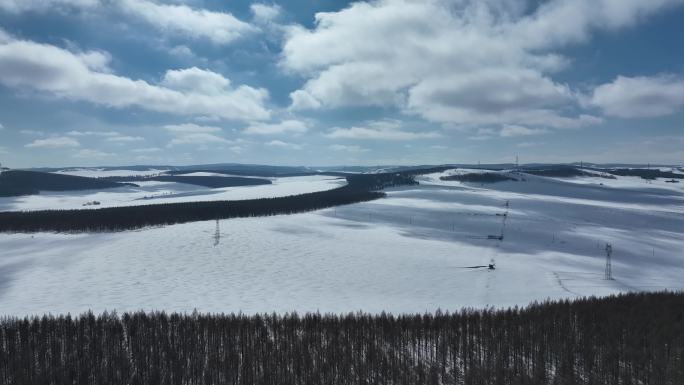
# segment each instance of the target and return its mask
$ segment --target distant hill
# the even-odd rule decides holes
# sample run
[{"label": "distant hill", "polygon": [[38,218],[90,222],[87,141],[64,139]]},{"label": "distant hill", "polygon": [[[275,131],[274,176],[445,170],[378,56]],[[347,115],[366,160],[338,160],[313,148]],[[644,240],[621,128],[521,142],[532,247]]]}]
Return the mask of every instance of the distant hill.
[{"label": "distant hill", "polygon": [[516,181],[516,179],[508,176],[490,172],[486,172],[482,173],[474,173],[460,174],[444,176],[439,179],[446,181],[455,181],[477,183],[493,183],[507,181]]},{"label": "distant hill", "polygon": [[182,183],[201,186],[211,188],[216,188],[259,185],[273,184],[269,179],[227,176],[193,176],[171,175],[157,175],[154,176],[112,177],[106,177],[98,178],[98,180],[103,180],[121,182],[135,182],[152,181],[169,182]]},{"label": "distant hill", "polygon": [[80,190],[103,189],[113,188],[125,186],[136,186],[135,184],[127,183],[120,183],[106,180],[76,176],[33,171],[11,170],[0,173],[0,196],[13,196],[37,194],[41,191],[61,191]]}]

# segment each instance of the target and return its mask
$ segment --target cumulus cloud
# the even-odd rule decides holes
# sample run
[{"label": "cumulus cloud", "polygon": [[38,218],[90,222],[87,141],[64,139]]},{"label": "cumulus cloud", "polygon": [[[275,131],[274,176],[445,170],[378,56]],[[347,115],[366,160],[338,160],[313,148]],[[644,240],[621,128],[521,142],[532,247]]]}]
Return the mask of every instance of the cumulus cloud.
[{"label": "cumulus cloud", "polygon": [[418,132],[406,131],[402,129],[402,122],[394,120],[369,121],[363,126],[355,126],[348,128],[334,128],[324,136],[335,139],[358,139],[381,140],[390,140],[394,141],[409,140],[428,138],[436,138],[442,136],[437,132],[432,131],[428,132]]},{"label": "cumulus cloud", "polygon": [[74,136],[100,136],[109,137],[121,135],[117,132],[113,131],[83,131],[73,130],[68,132],[67,131],[67,135]]},{"label": "cumulus cloud", "polygon": [[279,17],[282,12],[282,10],[280,6],[276,4],[254,3],[250,5],[250,9],[253,15],[256,22],[261,23],[268,23],[273,21]]},{"label": "cumulus cloud", "polygon": [[298,120],[285,120],[280,122],[268,124],[269,123],[258,123],[252,124],[245,129],[244,133],[248,134],[263,135],[270,135],[288,133],[300,134],[307,132],[309,128],[306,123]]},{"label": "cumulus cloud", "polygon": [[162,150],[161,148],[155,147],[149,147],[147,148],[141,148],[131,149],[130,151],[134,153],[143,154],[147,154],[161,152]]},{"label": "cumulus cloud", "polygon": [[500,132],[500,136],[505,137],[512,137],[527,136],[543,134],[549,132],[545,129],[531,128],[515,125],[504,125]]},{"label": "cumulus cloud", "polygon": [[25,145],[25,147],[30,148],[60,148],[77,147],[81,144],[75,139],[70,137],[62,136],[58,136],[42,139],[37,139],[30,143]]},{"label": "cumulus cloud", "polygon": [[594,89],[591,99],[591,103],[601,108],[606,115],[624,118],[656,117],[673,114],[680,110],[684,109],[684,77],[669,74],[650,77],[628,77],[618,76],[613,82],[601,85]]},{"label": "cumulus cloud", "polygon": [[238,19],[229,13],[211,11],[204,9],[195,9],[183,4],[159,4],[144,0],[120,0],[120,6],[127,12],[142,19],[164,32],[171,32],[190,36],[194,38],[205,38],[217,44],[226,44],[258,30],[251,25]]},{"label": "cumulus cloud", "polygon": [[122,135],[118,136],[112,136],[107,138],[106,140],[111,142],[122,143],[135,142],[139,141],[143,141],[144,139],[143,137],[137,136]]},{"label": "cumulus cloud", "polygon": [[291,149],[298,150],[302,148],[302,146],[298,144],[286,142],[278,140],[273,140],[265,144],[268,146],[275,147],[287,148]]},{"label": "cumulus cloud", "polygon": [[291,102],[290,109],[295,110],[299,110],[316,109],[321,107],[321,102],[313,96],[308,92],[303,90],[296,90],[290,94]]},{"label": "cumulus cloud", "polygon": [[306,77],[305,85],[291,93],[291,109],[312,109],[345,106],[379,106],[397,108],[435,122],[465,125],[541,125],[558,128],[575,127],[599,123],[599,118],[582,113],[581,95],[566,84],[553,79],[554,74],[568,65],[569,60],[559,53],[565,45],[582,41],[599,29],[616,29],[631,25],[645,17],[674,5],[681,4],[684,0],[658,0],[645,2],[637,0],[551,0],[534,8],[526,1],[427,0],[419,2],[407,0],[378,0],[367,2],[356,2],[341,11],[316,13],[314,29],[294,25],[288,29],[280,63],[284,70]]},{"label": "cumulus cloud", "polygon": [[350,145],[334,144],[329,146],[329,148],[335,151],[343,151],[356,153],[361,152],[366,152],[370,150],[364,148],[357,145]]},{"label": "cumulus cloud", "polygon": [[235,120],[256,120],[267,119],[270,115],[264,104],[268,97],[267,90],[242,85],[232,88],[229,80],[217,73],[196,68],[167,71],[160,83],[155,85],[142,80],[135,80],[98,70],[94,63],[102,63],[102,58],[94,60],[92,55],[72,52],[56,46],[28,41],[11,39],[0,43],[0,84],[10,87],[47,93],[64,98],[83,101],[114,108],[136,107],[152,111],[181,115],[206,115]]}]

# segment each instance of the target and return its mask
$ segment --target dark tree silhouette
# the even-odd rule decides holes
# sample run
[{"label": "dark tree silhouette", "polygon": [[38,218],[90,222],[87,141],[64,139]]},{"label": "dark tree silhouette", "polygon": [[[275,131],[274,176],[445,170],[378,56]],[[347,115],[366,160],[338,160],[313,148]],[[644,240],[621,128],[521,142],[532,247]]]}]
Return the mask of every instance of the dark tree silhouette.
[{"label": "dark tree silhouette", "polygon": [[137,313],[68,316],[52,316],[0,319],[0,384],[363,384],[385,384],[586,385],[619,384],[684,385],[684,293],[632,293],[604,298],[537,303],[522,309],[492,310],[463,310],[459,312],[416,315],[365,314],[355,313],[346,315],[316,314],[224,315]]}]

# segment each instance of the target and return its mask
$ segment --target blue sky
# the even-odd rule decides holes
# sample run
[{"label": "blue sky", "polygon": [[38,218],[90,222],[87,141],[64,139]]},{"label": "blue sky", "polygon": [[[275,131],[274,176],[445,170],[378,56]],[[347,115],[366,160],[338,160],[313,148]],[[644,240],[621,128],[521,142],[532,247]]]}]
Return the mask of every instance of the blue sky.
[{"label": "blue sky", "polygon": [[186,0],[0,0],[0,162],[11,167],[213,163],[230,162],[296,165],[340,165],[482,163],[512,162],[518,154],[523,162],[616,162],[684,164],[684,0],[451,0],[346,2],[317,0],[257,3],[246,1]]}]

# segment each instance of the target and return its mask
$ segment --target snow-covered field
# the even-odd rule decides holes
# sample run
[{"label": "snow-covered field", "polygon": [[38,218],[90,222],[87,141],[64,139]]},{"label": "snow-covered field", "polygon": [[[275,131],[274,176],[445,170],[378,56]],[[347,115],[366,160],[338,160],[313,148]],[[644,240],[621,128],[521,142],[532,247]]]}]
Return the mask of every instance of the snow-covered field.
[{"label": "snow-covered field", "polygon": [[[0,197],[0,211],[63,209],[78,209],[87,208],[92,209],[106,207],[199,201],[236,200],[286,196],[333,189],[345,184],[346,180],[328,176],[303,176],[301,177],[266,178],[273,182],[269,185],[247,186],[220,188],[210,188],[182,183],[149,181],[134,182],[141,187],[123,187],[98,191],[94,190],[55,192],[42,192],[38,195],[33,195],[13,197]],[[98,201],[101,205],[91,206],[83,206],[86,202]],[[207,176],[202,173],[193,173],[197,176]]]},{"label": "snow-covered field", "polygon": [[160,174],[169,170],[163,169],[135,170],[119,169],[109,169],[87,168],[74,168],[72,169],[66,169],[57,171],[54,173],[60,174],[94,178],[103,177],[118,177],[141,176],[148,176]]},{"label": "snow-covered field", "polygon": [[[525,176],[525,181],[481,185],[441,181],[438,173],[420,177],[421,185],[391,189],[385,199],[298,215],[221,220],[219,244],[214,246],[215,222],[201,222],[117,233],[89,234],[0,234],[0,314],[17,315],[112,310],[146,310],[228,312],[314,311],[331,312],[367,311],[416,312],[473,307],[523,305],[535,300],[606,294],[635,290],[684,289],[684,189],[622,177],[615,181],[599,178],[560,179]],[[606,241],[613,245],[613,281],[603,280]],[[496,270],[469,267],[486,265],[493,260]],[[485,238],[503,233],[503,241]]]}]

